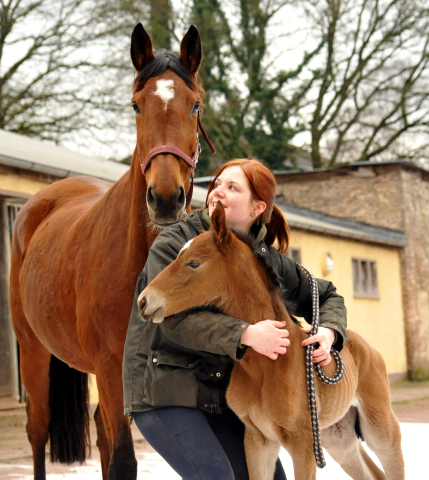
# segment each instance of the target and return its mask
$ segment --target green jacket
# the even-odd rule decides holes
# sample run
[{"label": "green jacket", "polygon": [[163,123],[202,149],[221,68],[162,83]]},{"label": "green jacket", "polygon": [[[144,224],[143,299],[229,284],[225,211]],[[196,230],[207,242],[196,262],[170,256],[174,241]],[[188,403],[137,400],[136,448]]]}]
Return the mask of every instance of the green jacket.
[{"label": "green jacket", "polygon": [[[134,301],[125,344],[123,364],[124,409],[126,415],[165,406],[180,406],[196,408],[218,413],[226,406],[225,395],[233,365],[244,356],[246,349],[240,342],[242,332],[249,325],[246,321],[210,311],[198,311],[189,315],[183,314],[172,315],[159,324],[143,321],[138,314],[137,301],[139,295],[155,276],[176,259],[180,250],[186,242],[210,227],[207,213],[197,212],[188,216],[185,222],[180,222],[165,229],[159,234],[152,246],[145,266],[137,282]],[[291,302],[296,305],[295,314],[311,322],[312,316],[312,302],[309,282],[295,261],[260,241],[257,247],[283,280]],[[347,338],[346,325],[346,310],[342,296],[338,295],[332,283],[324,280],[318,280],[320,304],[320,325],[333,328],[337,334],[334,348],[340,351]]]}]

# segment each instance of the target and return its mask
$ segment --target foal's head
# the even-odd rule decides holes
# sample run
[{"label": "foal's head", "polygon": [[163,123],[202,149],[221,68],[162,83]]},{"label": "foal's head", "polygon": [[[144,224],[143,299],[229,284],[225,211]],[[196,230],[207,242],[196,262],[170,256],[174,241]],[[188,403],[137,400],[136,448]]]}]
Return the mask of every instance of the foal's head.
[{"label": "foal's head", "polygon": [[236,234],[226,225],[224,208],[219,201],[211,217],[211,229],[195,238],[183,247],[176,260],[160,273],[140,295],[138,301],[140,315],[145,319],[149,319],[155,323],[161,323],[166,316],[196,308],[218,307],[226,314],[252,323],[263,319],[266,314],[273,315],[273,300],[276,295],[276,287],[263,266],[257,259],[245,235]]},{"label": "foal's head", "polygon": [[[154,54],[151,39],[140,23],[132,33],[131,56],[136,73],[132,105],[136,114],[137,136],[137,143],[143,159],[152,148],[164,145],[170,145],[178,148],[191,157],[197,148],[197,127],[198,115],[202,102],[201,96],[202,90],[198,77],[198,71],[202,56],[201,40],[197,29],[191,26],[182,40],[179,54],[161,50]],[[145,172],[147,187],[146,201],[151,221],[158,226],[165,226],[180,220],[186,207],[186,194],[189,189],[190,167],[182,160],[170,153],[161,153],[151,160]]]}]

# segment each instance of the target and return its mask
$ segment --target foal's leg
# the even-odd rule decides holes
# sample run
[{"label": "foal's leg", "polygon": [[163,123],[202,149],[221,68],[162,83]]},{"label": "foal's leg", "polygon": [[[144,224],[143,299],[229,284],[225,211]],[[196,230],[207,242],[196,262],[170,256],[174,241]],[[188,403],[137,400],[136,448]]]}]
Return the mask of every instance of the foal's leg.
[{"label": "foal's leg", "polygon": [[98,404],[94,414],[94,419],[96,424],[97,432],[97,446],[99,450],[100,454],[102,470],[102,476],[103,480],[108,480],[108,470],[110,459],[110,453],[109,446],[102,416],[100,404],[99,406]]},{"label": "foal's leg", "polygon": [[293,437],[289,437],[284,434],[282,445],[288,451],[291,456],[293,463],[295,478],[295,480],[316,480],[317,466],[312,446],[313,444],[312,430],[304,429],[301,431],[297,431]]},{"label": "foal's leg", "polygon": [[244,442],[245,446],[246,460],[249,473],[249,480],[272,480],[274,476],[275,466],[278,456],[280,448],[280,445],[269,440],[265,437],[260,430],[253,426],[249,426],[248,420],[246,420],[246,426]]},{"label": "foal's leg", "polygon": [[349,476],[355,480],[386,480],[386,476],[371,459],[363,447],[355,431],[355,426],[357,415],[357,411],[356,407],[351,407],[344,417],[338,422],[322,431],[322,444],[331,456],[343,469]]},{"label": "foal's leg", "polygon": [[130,425],[128,417],[124,416],[123,407],[122,368],[122,358],[118,358],[100,354],[98,363],[95,366],[98,391],[102,417],[106,435],[109,446],[110,456],[108,475],[108,480],[135,480],[137,477],[137,462],[135,456],[131,433]]},{"label": "foal's leg", "polygon": [[363,435],[368,447],[378,456],[388,480],[405,480],[405,470],[401,444],[401,435],[399,423],[391,408],[390,390],[386,367],[379,353],[371,349],[368,353],[370,362],[366,362],[371,366],[368,370],[361,369],[357,393],[359,403],[358,408]]},{"label": "foal's leg", "polygon": [[391,408],[390,397],[388,401],[378,403],[377,401],[372,404],[368,401],[366,405],[360,404],[358,408],[360,414],[361,426],[364,438],[369,448],[376,454],[380,461],[386,474],[388,480],[405,480],[405,469],[401,446],[401,435],[399,423]]}]

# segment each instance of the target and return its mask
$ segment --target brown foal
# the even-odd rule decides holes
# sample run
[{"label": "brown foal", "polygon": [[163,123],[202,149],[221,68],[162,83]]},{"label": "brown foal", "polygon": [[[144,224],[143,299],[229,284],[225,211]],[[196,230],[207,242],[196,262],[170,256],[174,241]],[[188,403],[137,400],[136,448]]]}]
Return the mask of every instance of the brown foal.
[{"label": "brown foal", "polygon": [[[244,358],[235,364],[227,394],[227,402],[246,425],[245,446],[250,480],[272,480],[278,451],[282,445],[292,456],[296,480],[315,480],[317,468],[312,448],[313,438],[307,392],[304,349],[299,345],[307,336],[291,318],[284,303],[264,265],[254,255],[248,243],[237,237],[226,224],[223,206],[219,201],[212,217],[212,229],[199,235],[179,255],[176,260],[155,278],[139,297],[140,315],[148,321],[161,322],[168,316],[197,307],[217,306],[226,314],[253,324],[263,319],[285,320],[291,344],[286,354],[273,361],[249,348]],[[391,409],[389,385],[385,364],[380,354],[356,333],[349,331],[349,339],[341,353],[345,367],[343,379],[336,385],[327,385],[316,379],[316,392],[322,441],[322,445],[354,480],[405,480],[399,423]],[[382,464],[384,472],[377,467],[365,451],[356,432],[357,423],[368,446],[376,453]],[[337,368],[334,361],[323,369],[326,375],[332,376]]]}]

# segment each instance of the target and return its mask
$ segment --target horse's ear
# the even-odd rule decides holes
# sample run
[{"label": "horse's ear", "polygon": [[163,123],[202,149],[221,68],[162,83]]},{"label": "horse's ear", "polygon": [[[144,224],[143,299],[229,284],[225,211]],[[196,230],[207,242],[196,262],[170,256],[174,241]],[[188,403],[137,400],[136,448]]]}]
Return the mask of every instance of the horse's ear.
[{"label": "horse's ear", "polygon": [[211,216],[211,223],[214,239],[217,246],[221,252],[225,254],[229,246],[232,237],[232,233],[226,222],[225,213],[224,207],[220,201],[218,201],[216,207],[213,212]]},{"label": "horse's ear", "polygon": [[198,29],[194,26],[192,24],[188,31],[183,38],[181,42],[180,51],[180,59],[189,69],[193,75],[197,74],[202,58],[202,48],[200,35]]},{"label": "horse's ear", "polygon": [[137,72],[141,71],[144,66],[151,60],[154,58],[154,55],[151,38],[150,37],[140,22],[134,29],[132,33],[131,40],[131,57],[134,67]]}]

